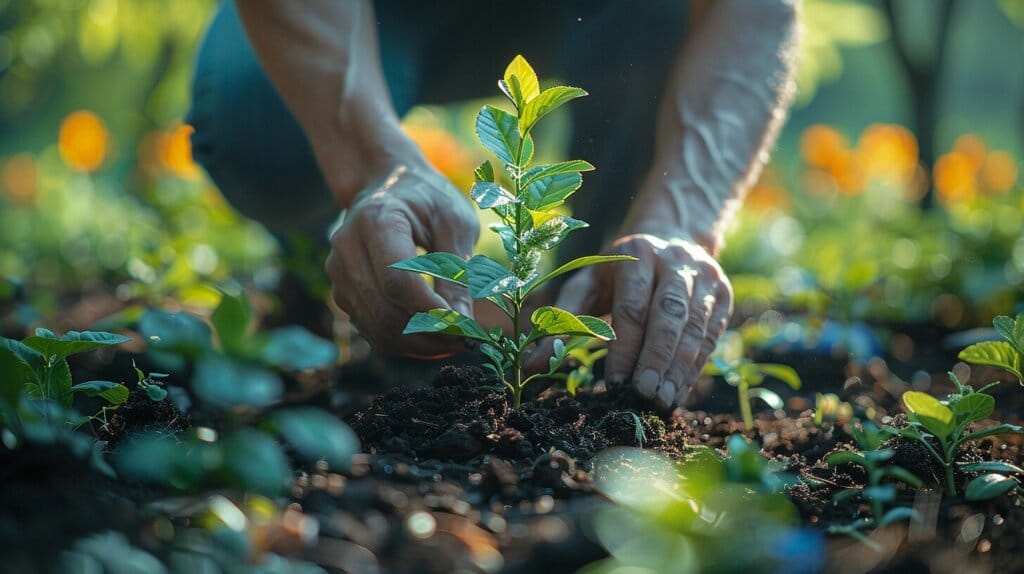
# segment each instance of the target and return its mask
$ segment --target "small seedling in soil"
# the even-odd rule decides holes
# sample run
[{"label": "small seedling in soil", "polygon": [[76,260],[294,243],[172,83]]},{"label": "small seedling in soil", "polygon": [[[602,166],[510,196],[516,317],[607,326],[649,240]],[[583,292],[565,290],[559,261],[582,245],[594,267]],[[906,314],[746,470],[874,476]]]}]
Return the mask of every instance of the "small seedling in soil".
[{"label": "small seedling in soil", "polygon": [[[590,386],[594,381],[594,367],[596,363],[607,355],[608,351],[607,347],[601,345],[601,340],[583,337],[576,337],[571,339],[564,346],[564,356],[573,361],[574,365],[573,369],[567,373],[553,373],[550,378],[565,380],[566,391],[574,397],[578,389]],[[558,340],[554,345],[557,347],[563,344]],[[560,352],[556,348],[556,358]]]},{"label": "small seedling in soil", "polygon": [[139,389],[146,393],[147,397],[154,402],[159,402],[163,400],[167,397],[167,392],[164,388],[161,380],[171,375],[164,373],[150,372],[148,375],[138,368],[133,360],[132,364],[137,376],[137,385]]},{"label": "small seedling in soil", "polygon": [[986,341],[969,346],[959,353],[959,358],[964,361],[975,364],[1000,368],[1013,374],[1021,385],[1024,385],[1024,312],[1013,318],[1006,316],[999,316],[994,319],[993,323],[996,329],[1006,341]]},{"label": "small seedling in soil", "polygon": [[[1024,433],[1024,427],[1006,424],[969,432],[970,424],[987,419],[995,408],[995,398],[983,392],[989,385],[978,391],[961,382],[952,371],[949,375],[959,391],[951,395],[943,402],[923,392],[909,391],[903,394],[903,402],[907,409],[909,425],[897,431],[902,437],[919,441],[933,457],[945,470],[946,489],[951,496],[957,495],[954,472],[957,452],[962,445],[991,436],[1009,433]],[[1009,477],[1003,477],[1013,483],[1006,483],[998,487],[990,486],[984,488],[967,486],[972,498],[985,494],[1006,492],[1016,486],[1016,481]],[[985,468],[965,464],[961,469],[979,471]]]},{"label": "small seedling in soil", "polygon": [[627,256],[592,256],[577,258],[541,276],[539,268],[542,254],[557,247],[571,232],[588,226],[585,222],[559,213],[558,208],[582,185],[582,173],[595,168],[583,159],[533,166],[534,144],[531,132],[540,119],[571,100],[587,95],[583,89],[558,85],[541,91],[536,73],[522,56],[515,56],[497,85],[514,106],[515,114],[486,104],[477,115],[476,132],[481,144],[497,157],[502,168],[498,170],[487,160],[475,170],[475,182],[469,194],[480,208],[493,211],[501,220],[490,227],[502,240],[508,263],[479,254],[467,260],[450,253],[431,253],[392,264],[393,268],[427,275],[466,287],[475,300],[489,300],[512,321],[512,334],[507,336],[499,327],[488,331],[471,318],[445,307],[415,314],[403,333],[441,333],[476,340],[491,363],[487,365],[511,392],[513,408],[519,409],[523,390],[530,382],[553,375],[566,358],[565,344],[557,345],[547,371],[524,377],[523,361],[529,347],[544,337],[579,336],[611,341],[615,336],[612,327],[597,317],[574,314],[554,306],[544,306],[531,313],[529,329],[523,330],[521,320],[526,299],[534,291],[559,276],[590,265],[635,259]]},{"label": "small seedling in soil", "polygon": [[837,504],[846,499],[858,495],[870,504],[872,516],[855,522],[849,525],[834,526],[829,528],[829,532],[835,534],[845,534],[864,540],[859,531],[867,528],[880,527],[913,517],[914,513],[910,507],[896,507],[883,512],[884,504],[893,501],[896,495],[896,486],[891,483],[882,484],[882,479],[889,478],[901,481],[914,488],[920,488],[922,484],[919,478],[909,471],[899,466],[885,463],[895,455],[895,450],[883,447],[884,442],[896,435],[890,429],[880,428],[870,420],[859,425],[855,424],[851,425],[851,433],[862,452],[843,451],[830,453],[824,460],[830,466],[850,464],[862,467],[866,475],[866,486],[862,489],[847,489],[839,492],[833,498],[833,502]]},{"label": "small seedling in soil", "polygon": [[722,376],[728,384],[737,388],[738,398],[743,422],[747,431],[753,430],[754,426],[751,403],[754,398],[762,399],[770,408],[777,410],[784,408],[784,402],[778,394],[760,386],[768,376],[780,380],[795,390],[801,388],[801,380],[794,369],[785,365],[761,363],[755,363],[747,359],[740,359],[732,361],[715,358],[704,367],[704,374]]}]

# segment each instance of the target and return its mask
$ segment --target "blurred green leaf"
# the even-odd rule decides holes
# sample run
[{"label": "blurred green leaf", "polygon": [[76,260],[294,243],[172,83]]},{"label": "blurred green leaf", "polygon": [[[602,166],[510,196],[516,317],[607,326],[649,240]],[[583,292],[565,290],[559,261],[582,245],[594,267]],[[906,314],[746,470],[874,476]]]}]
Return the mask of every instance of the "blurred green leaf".
[{"label": "blurred green leaf", "polygon": [[101,332],[82,332],[70,331],[58,338],[51,332],[44,329],[39,329],[36,336],[25,338],[22,343],[46,357],[55,357],[60,358],[100,348],[119,344],[130,341],[130,338],[111,333]]},{"label": "blurred green leaf", "polygon": [[316,336],[304,328],[297,326],[290,326],[277,329],[270,332],[266,343],[262,350],[262,358],[268,363],[279,368],[301,371],[312,369],[326,368],[334,365],[338,357],[338,349],[335,343]]},{"label": "blurred green leaf", "polygon": [[295,407],[274,412],[271,416],[274,425],[285,441],[307,462],[315,462],[320,459],[325,459],[330,469],[337,470],[348,469],[352,456],[359,450],[359,440],[353,431],[336,417],[318,408],[312,407]]},{"label": "blurred green leaf", "polygon": [[237,296],[227,293],[223,293],[220,302],[211,315],[211,319],[224,352],[235,355],[245,356],[248,346],[248,330],[251,319],[251,312],[247,299],[243,296]]},{"label": "blurred green leaf", "polygon": [[271,436],[253,429],[241,429],[227,436],[222,442],[224,472],[232,484],[246,491],[253,491],[272,496],[279,495],[284,491],[291,476],[291,470],[279,444]]},{"label": "blurred green leaf", "polygon": [[196,316],[183,312],[171,313],[156,309],[149,309],[143,315],[140,321],[139,328],[150,349],[182,355],[191,358],[195,358],[212,348],[212,336],[209,326]]},{"label": "blurred green leaf", "polygon": [[98,396],[104,399],[112,405],[116,406],[122,404],[128,399],[129,393],[128,388],[121,384],[108,381],[96,380],[77,384],[71,387],[72,393],[82,393],[92,397]]},{"label": "blurred green leaf", "polygon": [[259,408],[265,407],[277,401],[283,393],[283,383],[277,375],[267,370],[238,360],[216,355],[202,357],[197,361],[193,381],[193,389],[200,399],[218,408],[250,407]]}]

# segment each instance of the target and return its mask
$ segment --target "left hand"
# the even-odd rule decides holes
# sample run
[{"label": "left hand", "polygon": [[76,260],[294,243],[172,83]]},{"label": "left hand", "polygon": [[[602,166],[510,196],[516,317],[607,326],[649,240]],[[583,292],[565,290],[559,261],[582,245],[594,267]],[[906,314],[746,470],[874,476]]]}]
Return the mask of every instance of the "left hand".
[{"label": "left hand", "polygon": [[584,269],[571,278],[562,288],[555,305],[577,314],[610,315],[618,339],[610,343],[606,367],[606,379],[611,385],[631,378],[637,393],[653,399],[662,410],[681,405],[725,329],[732,311],[733,294],[731,285],[718,263],[702,246],[691,240],[681,238],[665,239],[651,234],[630,234],[612,242],[602,253],[631,255],[639,260],[602,264]]}]

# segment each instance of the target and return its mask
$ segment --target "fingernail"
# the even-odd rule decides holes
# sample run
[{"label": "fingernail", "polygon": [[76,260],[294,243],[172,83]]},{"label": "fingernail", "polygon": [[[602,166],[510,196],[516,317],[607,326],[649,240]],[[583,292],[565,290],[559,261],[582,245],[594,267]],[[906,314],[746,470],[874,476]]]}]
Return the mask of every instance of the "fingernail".
[{"label": "fingernail", "polygon": [[612,374],[607,377],[607,382],[613,385],[620,385],[624,383],[626,379],[626,375],[620,374]]},{"label": "fingernail", "polygon": [[680,387],[676,393],[674,402],[676,406],[682,406],[690,391],[690,386],[685,384]]},{"label": "fingernail", "polygon": [[665,409],[672,405],[676,393],[676,389],[675,385],[669,382],[664,382],[658,391],[657,399]]},{"label": "fingernail", "polygon": [[657,391],[658,385],[660,381],[660,377],[657,372],[652,369],[647,369],[637,378],[636,382],[637,390],[644,396],[648,398],[653,398]]}]

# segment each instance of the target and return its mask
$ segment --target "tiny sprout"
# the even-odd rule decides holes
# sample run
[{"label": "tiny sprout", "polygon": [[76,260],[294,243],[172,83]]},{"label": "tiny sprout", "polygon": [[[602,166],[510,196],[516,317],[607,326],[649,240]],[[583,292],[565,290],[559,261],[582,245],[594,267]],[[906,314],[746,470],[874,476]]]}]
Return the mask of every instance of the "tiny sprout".
[{"label": "tiny sprout", "polygon": [[747,359],[740,359],[733,361],[727,361],[723,359],[714,359],[704,367],[704,374],[722,376],[728,384],[737,388],[738,398],[743,422],[747,431],[753,430],[754,426],[751,403],[754,398],[760,399],[773,409],[782,409],[784,405],[782,398],[776,393],[760,386],[768,376],[777,379],[794,389],[801,388],[801,380],[795,370],[785,365],[761,363],[755,363]]}]

